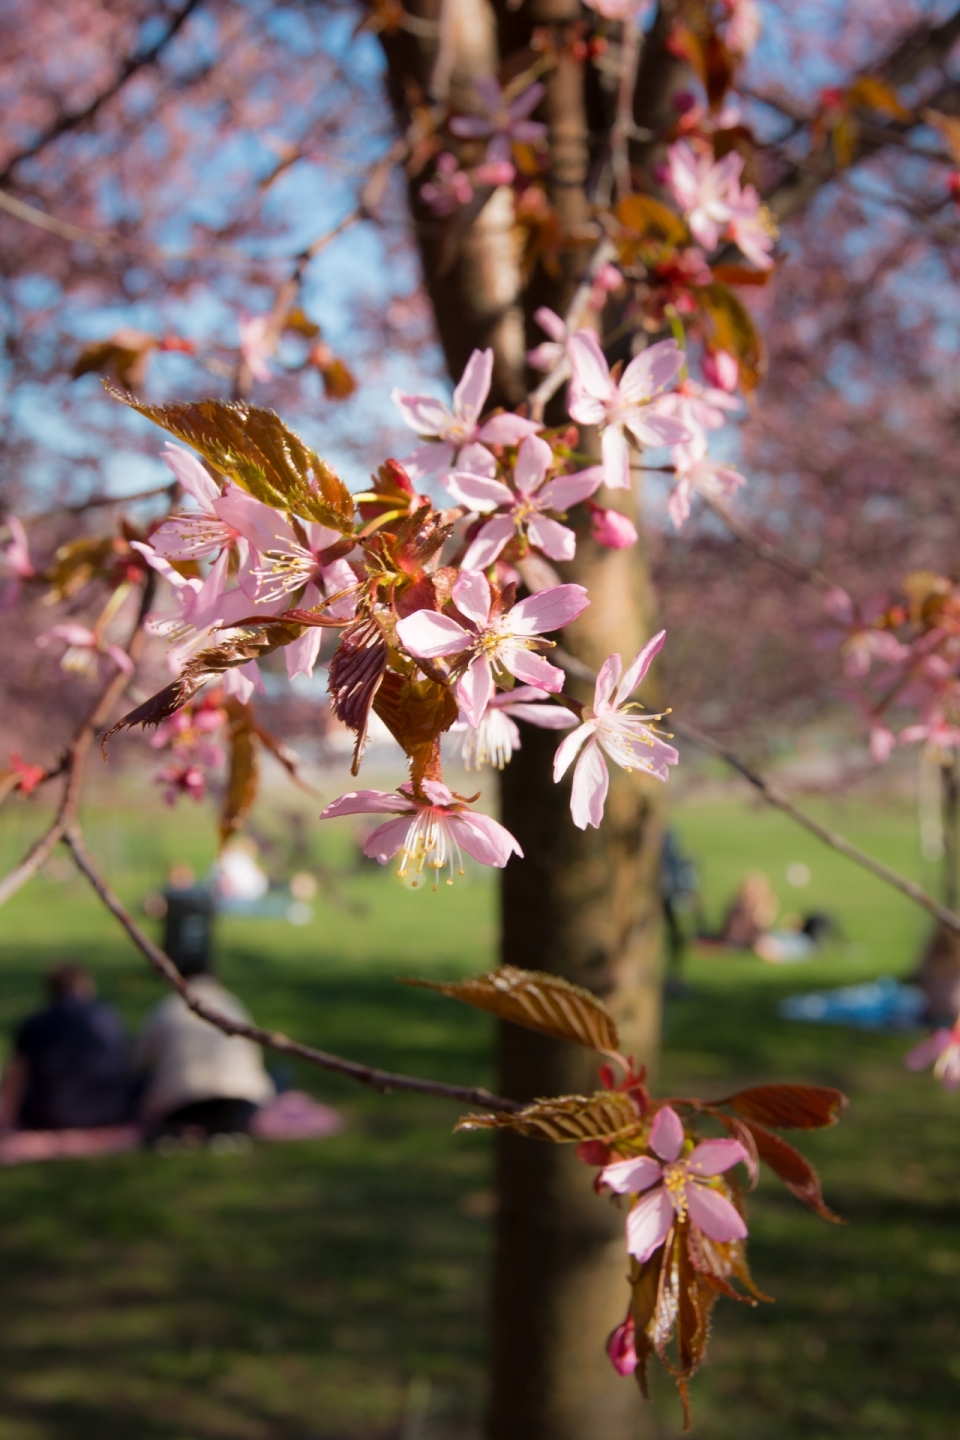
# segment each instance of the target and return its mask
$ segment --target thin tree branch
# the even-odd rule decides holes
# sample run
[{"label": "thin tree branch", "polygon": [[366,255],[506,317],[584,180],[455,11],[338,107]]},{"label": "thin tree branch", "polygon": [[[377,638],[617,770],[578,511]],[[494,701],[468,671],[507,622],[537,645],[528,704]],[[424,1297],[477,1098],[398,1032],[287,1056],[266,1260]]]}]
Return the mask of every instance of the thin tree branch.
[{"label": "thin tree branch", "polygon": [[[65,774],[64,787],[55,817],[46,831],[33,845],[20,863],[0,881],[0,907],[10,899],[41,869],[63,837],[66,829],[75,819],[85,762],[97,730],[101,728],[130,682],[130,676],[119,668],[97,700],[85,719],[80,723],[55,772]],[[142,591],[137,618],[125,651],[135,662],[146,642],[146,634],[141,625],[152,601],[154,582],[152,571]]]},{"label": "thin tree branch", "polygon": [[[575,293],[565,317],[568,333],[575,331],[581,324],[585,316],[595,280],[604,266],[612,261],[616,254],[616,248],[610,237],[604,237],[597,246],[586,272]],[[528,398],[532,419],[542,420],[546,404],[571,374],[570,363],[565,354],[554,368],[548,372]]]},{"label": "thin tree branch", "polygon": [[794,579],[825,589],[831,588],[832,583],[825,573],[818,567],[806,565],[772,543],[764,539],[745,524],[721,501],[703,495],[704,502],[724,523],[739,542],[754,552],[762,559],[791,575]]},{"label": "thin tree branch", "polygon": [[111,84],[84,107],[75,111],[65,111],[30,144],[9,159],[0,174],[0,186],[6,185],[17,168],[25,161],[34,157],[64,134],[92,120],[104,105],[117,95],[134,74],[157,61],[162,53],[202,0],[186,0],[175,13],[166,31],[152,46],[129,57],[120,68]]},{"label": "thin tree branch", "polygon": [[[860,849],[835,831],[817,821],[761,776],[724,745],[692,724],[677,721],[672,714],[670,720],[673,732],[721,759],[751,784],[768,803],[784,812],[830,847],[847,857],[910,898],[940,921],[947,928],[960,935],[960,916],[930,896],[915,882],[901,875]],[[581,680],[596,680],[596,674],[592,669],[558,647],[552,653],[552,658],[569,674]]]},{"label": "thin tree branch", "polygon": [[949,929],[960,935],[960,916],[925,892],[917,883],[901,875],[848,841],[845,837],[814,819],[726,747],[694,726],[670,718],[674,732],[721,759],[735,770],[773,806],[789,816],[831,848],[842,854],[898,890],[926,910]]},{"label": "thin tree branch", "polygon": [[85,847],[79,826],[72,821],[65,826],[61,837],[79,869],[157,974],[178,994],[195,1014],[227,1035],[244,1037],[264,1047],[384,1092],[401,1091],[435,1096],[494,1111],[514,1113],[523,1108],[521,1103],[497,1096],[481,1087],[465,1087],[386,1071],[346,1059],[293,1040],[281,1033],[264,1029],[255,1024],[229,1018],[191,993],[188,985],[171,959],[140,928],[103,877]]},{"label": "thin tree branch", "polygon": [[110,244],[112,238],[108,233],[89,231],[53,217],[37,207],[20,200],[0,189],[0,209],[21,221],[70,241],[82,241],[100,247]]}]

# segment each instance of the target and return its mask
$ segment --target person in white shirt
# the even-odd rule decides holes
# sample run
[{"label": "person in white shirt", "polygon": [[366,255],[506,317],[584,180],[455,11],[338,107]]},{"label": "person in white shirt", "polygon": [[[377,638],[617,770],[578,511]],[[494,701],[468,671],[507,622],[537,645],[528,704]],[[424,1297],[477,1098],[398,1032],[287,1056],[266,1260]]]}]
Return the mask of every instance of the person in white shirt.
[{"label": "person in white shirt", "polygon": [[[152,1140],[164,1136],[204,1139],[212,1135],[246,1133],[257,1110],[275,1097],[275,1087],[265,1069],[259,1046],[243,1037],[227,1035],[192,1012],[181,997],[173,993],[160,1003],[150,1014],[136,1045],[135,1066],[143,1081],[141,1112]],[[251,1018],[239,1000],[223,987],[204,962],[199,961],[184,974],[190,993],[235,1021]]]}]

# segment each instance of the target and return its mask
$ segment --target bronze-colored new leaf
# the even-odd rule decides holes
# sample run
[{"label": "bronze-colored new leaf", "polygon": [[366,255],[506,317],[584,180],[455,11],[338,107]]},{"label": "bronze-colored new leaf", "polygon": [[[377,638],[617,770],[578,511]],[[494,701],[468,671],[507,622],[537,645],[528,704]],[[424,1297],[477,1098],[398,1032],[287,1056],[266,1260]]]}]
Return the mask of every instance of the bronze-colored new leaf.
[{"label": "bronze-colored new leaf", "polygon": [[457,1123],[455,1130],[507,1129],[526,1137],[560,1143],[578,1142],[587,1139],[600,1139],[610,1142],[626,1139],[641,1129],[641,1123],[635,1109],[626,1095],[615,1091],[601,1091],[590,1097],[573,1096],[534,1101],[519,1112],[472,1115],[461,1118]]},{"label": "bronze-colored new leaf", "polygon": [[125,715],[108,730],[103,738],[103,745],[119,730],[136,726],[156,726],[180,709],[210,680],[232,668],[240,666],[298,638],[305,628],[301,625],[273,621],[261,625],[234,629],[231,639],[220,645],[200,651],[186,664],[178,677],[139,706]]},{"label": "bronze-colored new leaf", "polygon": [[334,471],[269,409],[215,399],[151,406],[108,385],[110,394],[198,450],[215,470],[270,506],[342,532],[352,530],[354,506],[350,492]]},{"label": "bronze-colored new leaf", "polygon": [[332,698],[332,707],[336,717],[355,732],[356,738],[351,773],[357,775],[365,745],[370,713],[376,694],[385,677],[389,651],[388,642],[380,626],[372,616],[361,614],[345,629],[329,668],[328,689]]},{"label": "bronze-colored new leaf", "polygon": [[219,831],[221,846],[234,834],[240,830],[256,797],[259,781],[258,744],[251,706],[229,698],[225,703],[229,718],[230,767],[227,785],[223,800],[219,824]]},{"label": "bronze-colored new leaf", "polygon": [[843,1093],[831,1087],[804,1085],[775,1084],[752,1087],[713,1103],[718,1106],[726,1106],[745,1119],[778,1128],[817,1129],[835,1124],[847,1107],[848,1101]]},{"label": "bronze-colored new leaf", "polygon": [[413,679],[388,670],[374,697],[373,708],[411,760],[411,782],[416,788],[427,776],[435,754],[437,738],[457,721],[458,707],[451,687],[429,678]]},{"label": "bronze-colored new leaf", "polygon": [[605,1053],[618,1052],[619,1040],[616,1025],[609,1011],[596,996],[558,976],[504,966],[493,972],[461,982],[434,982],[415,980],[406,982],[432,989],[530,1029]]}]

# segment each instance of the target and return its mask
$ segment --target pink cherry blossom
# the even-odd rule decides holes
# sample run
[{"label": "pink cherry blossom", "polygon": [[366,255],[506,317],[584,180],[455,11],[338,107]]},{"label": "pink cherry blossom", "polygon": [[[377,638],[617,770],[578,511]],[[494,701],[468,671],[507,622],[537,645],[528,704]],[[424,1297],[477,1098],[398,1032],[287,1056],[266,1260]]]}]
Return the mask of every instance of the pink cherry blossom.
[{"label": "pink cherry blossom", "polygon": [[709,252],[716,248],[722,231],[729,223],[733,215],[731,190],[743,168],[743,157],[733,150],[716,163],[709,156],[697,154],[686,141],[680,140],[671,145],[668,154],[668,182],[696,240]]},{"label": "pink cherry blossom", "polygon": [[906,1067],[914,1071],[922,1070],[932,1064],[934,1075],[948,1091],[960,1091],[960,1023],[949,1029],[939,1029],[903,1056]]},{"label": "pink cherry blossom", "polygon": [[163,798],[166,804],[173,806],[181,794],[186,794],[197,802],[204,796],[207,786],[207,778],[204,770],[194,763],[176,763],[162,769],[155,777],[155,783],[165,786]]},{"label": "pink cherry blossom", "polygon": [[516,445],[526,436],[542,429],[540,424],[509,413],[494,416],[481,426],[479,418],[489,393],[492,379],[493,351],[474,351],[453,394],[452,408],[430,395],[405,393],[394,387],[391,396],[406,424],[427,442],[405,459],[403,465],[412,481],[441,470],[448,470],[459,457],[465,470],[483,471],[483,448],[484,444]]},{"label": "pink cherry blossom", "polygon": [[524,854],[512,835],[494,819],[470,810],[467,803],[438,781],[423,780],[421,797],[416,796],[408,782],[396,792],[364,791],[347,793],[324,808],[321,820],[354,814],[393,814],[399,817],[377,827],[367,838],[363,847],[365,854],[382,865],[399,852],[401,859],[398,876],[417,889],[425,867],[435,872],[434,890],[438,886],[439,872],[449,866],[448,885],[453,883],[454,857],[460,874],[464,874],[461,850],[483,864],[503,868],[512,854]]},{"label": "pink cherry blossom", "polygon": [[705,447],[707,432],[717,430],[725,426],[727,413],[739,411],[742,404],[724,389],[704,385],[687,375],[678,385],[676,390],[665,396],[662,403],[664,410],[675,417],[688,428],[691,438],[685,444],[702,443]]},{"label": "pink cherry blossom", "polygon": [[32,578],[37,574],[31,560],[25,528],[20,520],[13,516],[8,516],[4,522],[10,534],[10,541],[0,553],[0,567],[8,572],[10,577],[5,584],[0,601],[0,610],[10,609],[17,603],[25,580]]},{"label": "pink cherry blossom", "polygon": [[460,167],[457,159],[451,152],[443,152],[437,160],[433,179],[421,186],[420,196],[435,216],[441,217],[449,215],[472,198],[473,190],[469,177]]},{"label": "pink cherry blossom", "polygon": [[678,751],[659,737],[647,722],[660,719],[661,715],[631,714],[630,696],[642,681],[665,639],[665,631],[660,631],[640,650],[624,674],[620,655],[614,654],[605,661],[597,677],[593,707],[583,709],[583,723],[562,742],[557,751],[554,764],[554,780],[558,783],[576,757],[571,798],[571,813],[577,828],[600,827],[609,783],[609,775],[603,752],[628,771],[639,769],[665,782],[668,777],[668,767],[678,762]]},{"label": "pink cherry blossom", "polygon": [[838,586],[830,589],[824,597],[824,606],[830,616],[844,628],[827,636],[827,640],[842,640],[840,648],[845,674],[852,679],[862,679],[867,676],[874,661],[894,665],[908,658],[911,653],[909,647],[901,643],[891,631],[874,628],[869,621],[881,615],[885,607],[883,600],[875,599],[867,602],[859,613],[847,591]]},{"label": "pink cherry blossom", "polygon": [[662,341],[648,348],[629,362],[618,384],[613,378],[594,331],[580,330],[570,338],[568,349],[574,377],[574,385],[569,407],[571,417],[579,423],[600,426],[605,482],[610,488],[630,488],[630,457],[624,431],[629,430],[638,445],[656,446],[683,442],[690,435],[688,427],[666,413],[662,392],[677,374],[683,363],[683,355],[674,340]]},{"label": "pink cherry blossom", "polygon": [[684,445],[675,447],[672,453],[677,481],[667,503],[668,512],[676,529],[680,530],[689,516],[693,493],[698,492],[709,500],[725,501],[732,497],[747,481],[734,467],[711,460],[708,455],[706,439],[701,433]]},{"label": "pink cherry blossom", "polygon": [[553,371],[566,357],[569,334],[566,322],[550,308],[544,306],[535,311],[533,318],[550,339],[526,353],[527,363],[534,369],[545,372]]},{"label": "pink cherry blossom", "polygon": [[541,703],[548,699],[548,692],[534,686],[517,686],[512,690],[493,695],[476,727],[462,714],[449,732],[458,746],[466,771],[480,770],[487,764],[502,770],[521,746],[520,732],[514,720],[520,719],[543,729],[566,729],[576,724],[576,717],[565,706]]},{"label": "pink cherry blossom", "polygon": [[628,1252],[643,1264],[664,1243],[675,1220],[687,1218],[709,1238],[722,1243],[745,1238],[748,1231],[738,1210],[710,1181],[748,1157],[740,1141],[725,1138],[700,1142],[685,1159],[681,1159],[686,1134],[681,1119],[669,1105],[658,1110],[650,1130],[649,1146],[655,1156],[643,1156],[614,1162],[604,1167],[599,1179],[617,1193],[640,1196],[628,1214],[626,1226]]},{"label": "pink cherry blossom", "polygon": [[761,203],[755,187],[748,185],[742,188],[736,178],[730,186],[729,195],[730,217],[726,226],[725,237],[734,242],[749,261],[761,270],[773,269],[774,261],[770,254],[778,234],[777,228],[770,214]]},{"label": "pink cherry blossom", "polygon": [[430,659],[458,656],[455,692],[458,704],[471,725],[478,726],[495,690],[495,671],[500,667],[516,679],[555,694],[563,688],[564,673],[533,651],[544,643],[540,632],[564,628],[590,603],[584,586],[565,584],[529,596],[507,611],[492,615],[492,591],[482,572],[463,570],[452,588],[452,600],[471,628],[443,614],[428,610],[417,610],[397,623],[397,638],[412,657]]},{"label": "pink cherry blossom", "polygon": [[939,756],[947,756],[960,749],[960,727],[950,721],[939,706],[934,706],[919,722],[905,728],[898,737],[898,743],[902,745],[921,743],[925,745],[927,752]]},{"label": "pink cherry blossom", "polygon": [[41,649],[59,641],[68,646],[61,659],[61,668],[91,677],[96,671],[100,656],[110,658],[120,671],[128,675],[133,674],[134,666],[129,656],[119,646],[107,642],[92,629],[76,623],[66,623],[56,625],[41,633],[35,641]]},{"label": "pink cherry blossom", "polygon": [[241,315],[238,324],[240,336],[242,358],[253,379],[266,383],[274,378],[266,362],[273,349],[269,339],[270,317],[264,314],[255,316]]},{"label": "pink cherry blossom", "polygon": [[551,511],[564,512],[594,493],[602,478],[592,470],[545,481],[554,459],[551,447],[537,436],[528,436],[520,444],[513,476],[515,491],[500,481],[457,471],[448,487],[457,498],[478,513],[494,512],[471,543],[462,562],[464,570],[483,570],[494,562],[510,540],[516,537],[525,538],[551,560],[570,560],[575,555],[576,541],[574,532],[545,513]]},{"label": "pink cherry blossom", "polygon": [[622,1376],[632,1375],[636,1370],[638,1362],[635,1346],[635,1324],[631,1313],[609,1336],[606,1347],[608,1357],[616,1371]]},{"label": "pink cherry blossom", "polygon": [[629,517],[616,510],[605,508],[591,501],[589,505],[591,520],[591,536],[598,543],[606,547],[617,549],[630,547],[637,542],[638,534],[637,529]]},{"label": "pink cherry blossom", "polygon": [[167,561],[183,561],[209,559],[219,555],[223,563],[213,567],[204,590],[204,604],[212,603],[223,590],[228,574],[227,557],[230,551],[236,554],[239,568],[238,578],[241,586],[251,597],[256,591],[256,582],[249,577],[250,554],[249,545],[235,523],[238,516],[247,515],[251,524],[258,515],[275,513],[238,487],[230,483],[223,494],[218,484],[194,455],[168,442],[161,456],[184,490],[198,503],[199,510],[178,513],[165,520],[150,536],[149,549]]},{"label": "pink cherry blossom", "polygon": [[475,87],[482,109],[482,114],[454,116],[449,123],[451,131],[461,139],[489,139],[486,157],[487,163],[501,163],[509,160],[512,143],[536,144],[547,136],[547,125],[527,119],[545,94],[545,87],[538,82],[530,86],[512,101],[507,102],[497,80],[492,77],[484,77],[477,81]]}]

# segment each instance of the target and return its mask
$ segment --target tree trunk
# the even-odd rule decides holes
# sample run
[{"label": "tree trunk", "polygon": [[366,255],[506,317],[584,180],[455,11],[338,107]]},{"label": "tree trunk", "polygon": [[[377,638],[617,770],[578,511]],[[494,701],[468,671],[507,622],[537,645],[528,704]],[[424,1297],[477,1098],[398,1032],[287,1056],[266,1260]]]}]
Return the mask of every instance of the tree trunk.
[{"label": "tree trunk", "polygon": [[[952,1025],[960,1012],[960,937],[953,931],[941,926],[934,931],[925,948],[915,979],[925,995],[927,1003],[925,1017],[932,1022]],[[956,912],[958,895],[958,843],[960,839],[960,778],[955,760],[951,759],[940,767],[942,825],[943,835],[943,872],[942,897],[944,905]]]},{"label": "tree trunk", "polygon": [[[649,1424],[635,1385],[615,1374],[604,1353],[605,1336],[625,1316],[629,1297],[622,1215],[592,1191],[593,1172],[578,1162],[571,1148],[506,1138],[497,1153],[499,1208],[492,1312],[490,1440],[637,1440]],[[617,1015],[625,1051],[654,1064],[659,1034],[659,945],[657,784],[613,767],[603,828],[581,833],[569,814],[569,782],[556,786],[551,775],[557,735],[524,726],[523,749],[502,777],[502,819],[525,852],[504,871],[501,890],[502,962],[561,974],[601,995]],[[564,314],[591,253],[587,245],[566,247],[555,272],[539,266],[524,280],[513,232],[512,193],[501,189],[464,225],[463,214],[446,228],[424,212],[413,181],[409,200],[418,231],[425,279],[451,375],[457,379],[473,347],[494,347],[494,403],[517,404],[527,391],[523,349],[542,338],[531,319],[543,303]],[[404,33],[384,40],[391,97],[403,121],[415,86],[426,91],[431,74],[469,103],[470,80],[491,72],[530,41],[533,26],[567,24],[580,14],[572,0],[528,0],[522,11],[488,8],[485,0],[456,0],[456,30],[445,17],[442,59]],[[575,558],[562,577],[588,586],[593,604],[563,636],[562,645],[594,670],[615,650],[629,661],[653,630],[648,573],[642,549],[608,551],[581,533]],[[547,93],[539,113],[550,125],[549,195],[566,235],[590,220],[587,181],[602,96],[584,94],[584,67],[564,53],[545,79]],[[500,1034],[500,1087],[518,1099],[596,1089],[598,1057],[506,1025]],[[600,495],[602,504],[632,506],[632,496]],[[572,691],[590,700],[593,688],[570,683]],[[416,13],[437,20],[434,0]],[[560,423],[563,408],[547,418]]]}]

